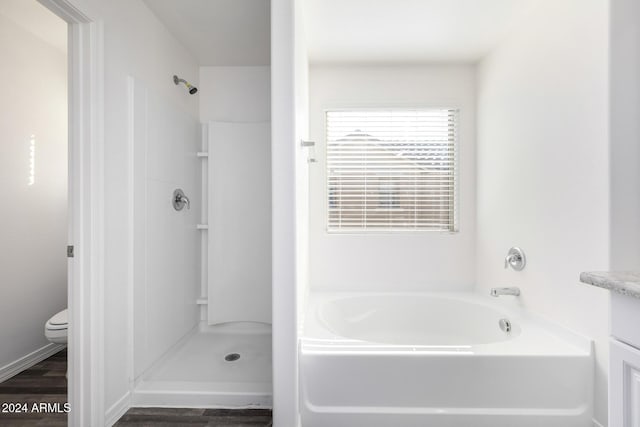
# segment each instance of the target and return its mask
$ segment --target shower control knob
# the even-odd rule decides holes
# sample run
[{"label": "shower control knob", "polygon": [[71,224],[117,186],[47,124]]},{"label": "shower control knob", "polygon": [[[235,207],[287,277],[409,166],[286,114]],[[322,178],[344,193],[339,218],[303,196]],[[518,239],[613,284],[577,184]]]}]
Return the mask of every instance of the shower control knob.
[{"label": "shower control knob", "polygon": [[186,206],[190,210],[190,201],[184,193],[182,189],[176,189],[173,193],[172,205],[176,211],[180,211]]},{"label": "shower control knob", "polygon": [[517,247],[510,248],[506,257],[504,261],[504,268],[506,269],[509,267],[516,271],[520,271],[524,268],[526,264],[526,260],[525,255],[521,248]]}]

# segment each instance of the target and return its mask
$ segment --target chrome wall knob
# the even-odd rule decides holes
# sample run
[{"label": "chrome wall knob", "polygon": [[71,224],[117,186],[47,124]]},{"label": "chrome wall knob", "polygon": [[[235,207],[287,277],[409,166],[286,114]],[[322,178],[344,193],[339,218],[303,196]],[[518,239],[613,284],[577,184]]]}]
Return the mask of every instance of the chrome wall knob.
[{"label": "chrome wall knob", "polygon": [[522,249],[518,247],[511,247],[504,261],[504,267],[505,269],[509,267],[516,271],[520,271],[525,268],[526,262],[526,258],[524,253]]},{"label": "chrome wall knob", "polygon": [[182,189],[176,189],[173,193],[172,205],[176,211],[180,211],[186,206],[190,210],[190,201],[184,193]]}]

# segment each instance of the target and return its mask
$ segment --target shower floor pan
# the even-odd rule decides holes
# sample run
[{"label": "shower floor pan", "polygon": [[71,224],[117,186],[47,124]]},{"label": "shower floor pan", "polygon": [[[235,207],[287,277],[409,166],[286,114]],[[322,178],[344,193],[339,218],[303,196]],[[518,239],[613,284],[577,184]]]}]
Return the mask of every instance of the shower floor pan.
[{"label": "shower floor pan", "polygon": [[132,406],[172,407],[223,408],[272,407],[272,397],[271,329],[265,325],[227,324],[218,326],[201,326],[159,361],[154,366],[137,385],[133,394]]}]

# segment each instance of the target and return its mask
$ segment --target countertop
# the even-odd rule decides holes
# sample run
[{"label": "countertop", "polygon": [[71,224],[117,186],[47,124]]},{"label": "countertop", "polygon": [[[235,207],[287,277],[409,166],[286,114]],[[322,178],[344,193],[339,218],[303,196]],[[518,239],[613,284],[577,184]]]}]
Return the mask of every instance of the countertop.
[{"label": "countertop", "polygon": [[640,298],[640,271],[622,271],[620,272],[584,272],[580,274],[580,281],[584,283],[603,288],[631,297]]}]

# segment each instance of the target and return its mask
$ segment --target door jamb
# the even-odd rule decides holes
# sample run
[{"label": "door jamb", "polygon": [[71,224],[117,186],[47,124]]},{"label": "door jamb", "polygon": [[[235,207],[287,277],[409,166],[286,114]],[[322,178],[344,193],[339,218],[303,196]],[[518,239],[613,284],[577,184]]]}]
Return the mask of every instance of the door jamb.
[{"label": "door jamb", "polygon": [[84,11],[74,5],[71,0],[37,0],[44,6],[68,23],[68,103],[69,107],[68,148],[69,169],[68,174],[68,228],[69,244],[74,246],[74,257],[68,259],[68,302],[69,318],[68,341],[68,400],[71,409],[68,420],[68,426],[89,426],[102,427],[105,422],[104,397],[104,222],[104,143],[103,110],[104,106],[103,45],[103,27],[101,22],[93,19]]}]

